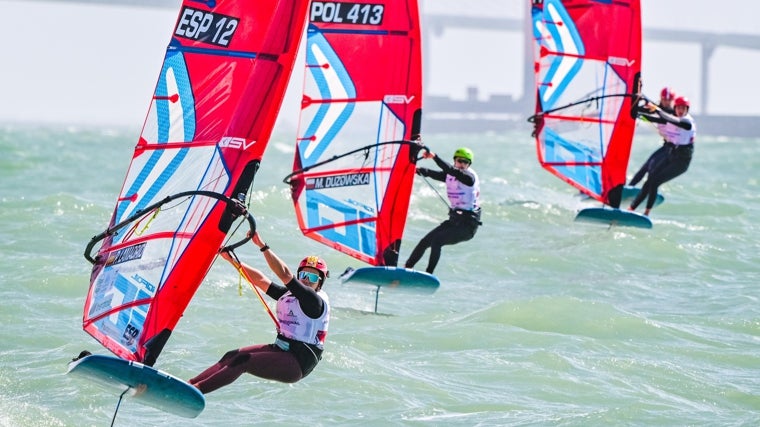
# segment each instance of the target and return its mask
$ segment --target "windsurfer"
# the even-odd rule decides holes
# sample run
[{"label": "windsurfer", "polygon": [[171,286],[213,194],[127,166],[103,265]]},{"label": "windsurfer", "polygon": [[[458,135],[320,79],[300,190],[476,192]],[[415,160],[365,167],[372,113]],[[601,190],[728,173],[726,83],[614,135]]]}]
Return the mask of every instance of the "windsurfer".
[{"label": "windsurfer", "polygon": [[297,382],[309,374],[321,359],[330,316],[329,300],[322,287],[329,274],[325,261],[319,257],[311,256],[304,258],[299,265],[296,277],[287,266],[261,239],[256,232],[251,239],[263,253],[269,267],[285,285],[275,284],[259,270],[238,261],[228,252],[222,252],[221,256],[238,268],[242,269],[247,278],[270,297],[277,300],[276,311],[278,334],[273,344],[258,344],[227,352],[219,361],[188,382],[205,394],[232,383],[245,372],[263,378],[288,383]]},{"label": "windsurfer", "polygon": [[[639,114],[637,115],[647,121],[654,123],[659,133],[663,138],[663,145],[651,154],[631,180],[629,185],[634,186],[638,184],[648,171],[652,170],[662,161],[666,158],[670,148],[664,133],[664,129],[668,123],[663,123],[654,110],[649,108],[648,104],[638,108]],[[661,90],[660,97],[659,108],[669,114],[674,114],[673,102],[676,96],[674,91],[670,87],[666,87]]]},{"label": "windsurfer", "polygon": [[449,210],[449,218],[424,236],[414,249],[405,264],[405,268],[412,268],[421,258],[427,248],[431,249],[430,255],[426,271],[432,274],[440,258],[442,245],[451,245],[472,239],[480,225],[481,208],[479,202],[479,180],[477,174],[470,167],[473,160],[473,153],[469,148],[463,147],[456,150],[453,157],[454,165],[450,165],[435,154],[424,148],[423,156],[427,159],[433,159],[441,169],[440,171],[417,167],[416,174],[446,183],[448,196],[451,206]]},{"label": "windsurfer", "polygon": [[650,119],[658,123],[664,124],[661,131],[666,141],[665,146],[665,152],[662,156],[662,160],[653,165],[649,170],[647,180],[643,185],[641,190],[630,206],[630,210],[635,210],[644,198],[648,196],[645,213],[648,216],[656,200],[658,186],[684,173],[689,167],[693,154],[696,131],[696,125],[693,118],[689,113],[690,101],[682,96],[678,96],[674,101],[675,114],[671,114],[651,103],[646,106],[657,116]]}]

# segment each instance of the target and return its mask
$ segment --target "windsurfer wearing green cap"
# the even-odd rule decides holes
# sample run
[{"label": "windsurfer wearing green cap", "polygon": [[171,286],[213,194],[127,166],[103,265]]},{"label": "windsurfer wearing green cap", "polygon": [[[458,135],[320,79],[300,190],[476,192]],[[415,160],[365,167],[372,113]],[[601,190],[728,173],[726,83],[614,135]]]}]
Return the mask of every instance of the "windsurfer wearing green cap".
[{"label": "windsurfer wearing green cap", "polygon": [[429,247],[431,251],[426,271],[432,274],[440,258],[442,245],[451,245],[472,239],[481,224],[480,220],[481,212],[479,201],[480,192],[478,175],[470,167],[473,160],[473,153],[468,147],[461,147],[455,151],[453,156],[454,164],[452,165],[443,160],[434,153],[424,148],[423,154],[424,158],[433,159],[441,169],[440,171],[417,167],[416,174],[446,183],[447,193],[450,204],[449,218],[424,236],[414,249],[405,264],[405,268],[413,268]]}]

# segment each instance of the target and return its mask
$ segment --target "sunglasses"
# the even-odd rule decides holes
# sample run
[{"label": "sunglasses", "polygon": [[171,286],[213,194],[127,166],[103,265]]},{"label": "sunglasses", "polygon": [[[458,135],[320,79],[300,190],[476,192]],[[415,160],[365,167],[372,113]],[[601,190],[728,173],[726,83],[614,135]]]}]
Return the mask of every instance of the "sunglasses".
[{"label": "sunglasses", "polygon": [[298,271],[298,276],[299,280],[306,280],[310,282],[311,283],[316,283],[319,281],[320,277],[318,274],[310,272],[304,271],[300,271],[299,273]]},{"label": "sunglasses", "polygon": [[454,158],[454,161],[460,163],[466,164],[470,164],[470,161],[466,159],[457,157],[458,158]]}]

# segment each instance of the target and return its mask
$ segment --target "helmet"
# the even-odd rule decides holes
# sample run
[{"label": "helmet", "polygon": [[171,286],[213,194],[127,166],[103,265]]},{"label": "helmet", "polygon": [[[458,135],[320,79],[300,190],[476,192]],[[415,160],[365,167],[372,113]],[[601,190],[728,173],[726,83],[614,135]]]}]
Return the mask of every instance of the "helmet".
[{"label": "helmet", "polygon": [[453,157],[456,158],[463,158],[469,160],[470,163],[472,163],[474,157],[473,153],[469,148],[465,147],[459,147],[454,153]]},{"label": "helmet", "polygon": [[685,106],[690,109],[690,103],[689,99],[683,96],[680,96],[676,98],[674,102],[674,106]]},{"label": "helmet", "polygon": [[329,272],[325,261],[317,256],[306,256],[300,263],[297,271],[301,271],[304,267],[311,267],[317,269],[320,273],[323,280],[329,276]]},{"label": "helmet", "polygon": [[671,100],[675,99],[676,95],[672,88],[668,87],[664,87],[661,91],[660,95],[661,99],[667,100]]}]

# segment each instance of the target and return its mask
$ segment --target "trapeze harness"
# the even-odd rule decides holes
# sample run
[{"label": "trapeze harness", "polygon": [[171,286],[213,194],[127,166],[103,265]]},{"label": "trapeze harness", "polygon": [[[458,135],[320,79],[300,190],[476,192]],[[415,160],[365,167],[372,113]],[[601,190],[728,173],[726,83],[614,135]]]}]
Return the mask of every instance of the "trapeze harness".
[{"label": "trapeze harness", "polygon": [[330,313],[329,299],[326,293],[320,290],[317,294],[323,301],[324,308],[319,318],[312,318],[304,313],[298,300],[289,290],[277,300],[276,314],[280,327],[274,345],[284,351],[291,352],[297,360],[305,377],[313,370],[321,359],[324,348],[324,344],[328,329]]}]

